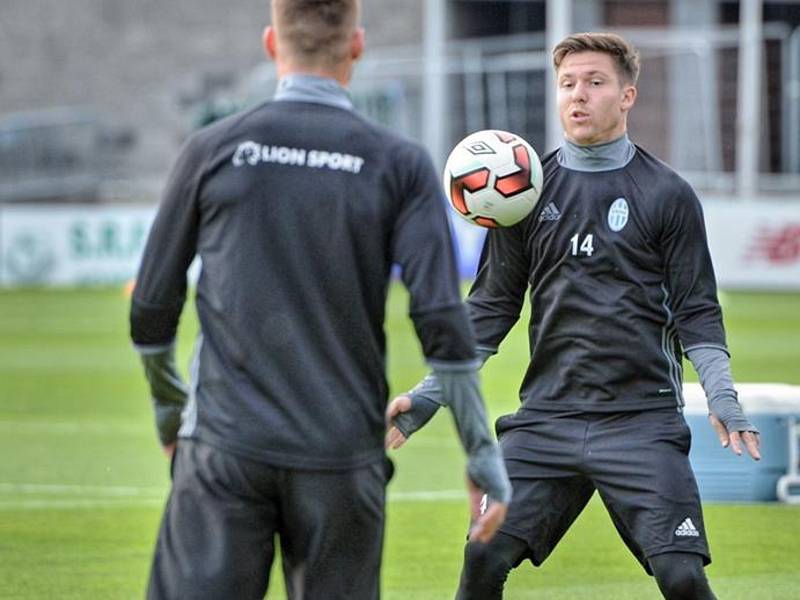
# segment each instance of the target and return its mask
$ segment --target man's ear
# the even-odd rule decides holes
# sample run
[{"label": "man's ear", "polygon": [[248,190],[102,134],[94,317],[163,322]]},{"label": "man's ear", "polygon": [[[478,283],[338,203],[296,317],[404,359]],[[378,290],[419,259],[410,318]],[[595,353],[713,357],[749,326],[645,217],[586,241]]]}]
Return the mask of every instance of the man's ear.
[{"label": "man's ear", "polygon": [[365,33],[364,29],[359,27],[353,33],[350,52],[352,61],[355,61],[359,59],[363,53],[365,46]]},{"label": "man's ear", "polygon": [[628,85],[623,88],[623,94],[621,106],[622,110],[626,112],[630,110],[633,106],[636,100],[638,92],[637,88],[633,85]]},{"label": "man's ear", "polygon": [[264,28],[262,36],[262,42],[264,50],[267,56],[273,60],[276,60],[277,52],[276,34],[274,28],[270,25]]}]

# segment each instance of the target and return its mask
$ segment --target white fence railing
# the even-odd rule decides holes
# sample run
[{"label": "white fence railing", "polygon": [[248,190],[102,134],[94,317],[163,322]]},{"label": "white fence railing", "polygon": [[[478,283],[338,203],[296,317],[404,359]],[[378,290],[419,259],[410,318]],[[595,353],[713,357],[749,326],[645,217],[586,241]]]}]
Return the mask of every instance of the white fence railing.
[{"label": "white fence railing", "polygon": [[[445,58],[437,63],[437,77],[447,83],[436,88],[447,96],[437,104],[444,113],[433,119],[426,115],[425,86],[431,83],[423,46],[381,49],[368,52],[356,69],[352,88],[357,106],[381,122],[425,143],[440,165],[453,144],[470,132],[485,128],[508,129],[526,138],[543,154],[549,150],[547,137],[547,73],[551,68],[543,33],[449,41],[444,46]],[[741,192],[736,173],[737,144],[736,117],[738,111],[736,78],[740,31],[734,26],[673,29],[633,28],[618,30],[642,51],[642,70],[639,99],[629,119],[634,140],[652,151],[690,178],[701,189],[734,195]],[[761,105],[756,129],[760,192],[800,195],[800,28],[793,30],[784,24],[766,23],[762,29],[764,63],[758,97]],[[254,72],[245,93],[259,100],[270,96],[275,85],[274,68],[267,63]],[[443,131],[426,131],[426,125]]]}]

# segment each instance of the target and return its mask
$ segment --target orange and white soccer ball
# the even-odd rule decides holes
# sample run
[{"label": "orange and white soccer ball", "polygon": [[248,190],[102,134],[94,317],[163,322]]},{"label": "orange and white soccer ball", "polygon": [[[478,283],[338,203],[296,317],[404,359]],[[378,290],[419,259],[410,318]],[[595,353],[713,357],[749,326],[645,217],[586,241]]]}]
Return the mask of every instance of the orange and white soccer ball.
[{"label": "orange and white soccer ball", "polygon": [[483,130],[471,134],[458,143],[449,155],[444,171],[443,181],[446,194],[454,210],[462,217],[471,223],[490,228],[511,226],[522,220],[533,210],[541,194],[543,177],[541,164],[537,154],[530,144],[518,135],[500,130]]}]

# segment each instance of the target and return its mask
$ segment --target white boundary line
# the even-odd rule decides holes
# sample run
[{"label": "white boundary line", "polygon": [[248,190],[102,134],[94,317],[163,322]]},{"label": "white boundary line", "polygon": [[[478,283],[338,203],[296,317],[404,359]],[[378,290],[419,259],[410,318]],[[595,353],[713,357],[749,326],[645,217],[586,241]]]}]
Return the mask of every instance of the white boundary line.
[{"label": "white boundary line", "polygon": [[[30,509],[84,508],[130,506],[162,506],[168,493],[168,487],[148,486],[106,486],[66,484],[18,483],[0,482],[0,510]],[[467,495],[465,490],[423,490],[419,491],[391,491],[386,495],[389,503],[435,502],[440,501],[466,500]]]},{"label": "white boundary line", "polygon": [[[143,420],[138,423],[124,423],[117,421],[100,422],[96,421],[65,421],[17,420],[0,418],[0,432],[15,434],[34,435],[43,434],[66,435],[82,434],[99,435],[152,435],[155,440],[155,428],[147,421]],[[415,438],[413,445],[408,446],[409,450],[425,449],[460,450],[461,446],[456,437],[447,437],[437,438],[432,436]]]},{"label": "white boundary line", "polygon": [[124,498],[117,501],[111,498],[97,500],[91,499],[72,499],[66,500],[56,499],[36,500],[32,499],[18,500],[0,500],[0,512],[7,510],[36,510],[106,508],[128,507],[132,508],[147,507],[158,507],[164,505],[165,500],[153,498]]},{"label": "white boundary line", "polygon": [[167,487],[111,486],[77,485],[69,484],[8,483],[0,482],[0,494],[7,495],[15,494],[38,495],[62,495],[92,497],[162,497],[166,491]]},{"label": "white boundary line", "polygon": [[467,501],[467,492],[465,488],[464,490],[417,491],[409,491],[405,492],[401,491],[394,492],[390,491],[387,495],[387,499],[390,503],[395,502],[399,503],[410,502],[429,502],[458,500],[462,499]]}]

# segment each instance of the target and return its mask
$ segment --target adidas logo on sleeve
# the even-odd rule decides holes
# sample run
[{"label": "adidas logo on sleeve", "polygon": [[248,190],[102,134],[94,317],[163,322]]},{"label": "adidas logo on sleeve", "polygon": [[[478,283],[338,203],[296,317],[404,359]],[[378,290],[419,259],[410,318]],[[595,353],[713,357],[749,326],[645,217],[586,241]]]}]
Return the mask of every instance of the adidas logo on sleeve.
[{"label": "adidas logo on sleeve", "polygon": [[678,527],[674,532],[676,536],[687,537],[699,537],[699,532],[694,525],[691,519],[687,517]]}]

